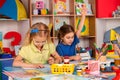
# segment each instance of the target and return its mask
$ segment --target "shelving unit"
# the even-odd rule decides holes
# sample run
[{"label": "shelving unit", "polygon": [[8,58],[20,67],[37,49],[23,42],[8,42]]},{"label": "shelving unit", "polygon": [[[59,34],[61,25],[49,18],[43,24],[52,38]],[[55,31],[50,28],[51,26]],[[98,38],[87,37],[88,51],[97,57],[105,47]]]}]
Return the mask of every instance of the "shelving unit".
[{"label": "shelving unit", "polygon": [[[96,30],[97,34],[97,38],[96,36],[97,40],[98,47],[99,46],[101,46],[103,42],[104,34],[105,32],[113,28],[120,26],[120,22],[119,24],[120,20],[120,17],[112,17],[113,10],[114,12],[117,8],[117,6],[120,6],[120,0],[96,0],[96,23],[97,21],[96,25],[97,27],[96,28],[97,32]],[[99,33],[100,32],[102,33]]]},{"label": "shelving unit", "polygon": [[[51,37],[53,40],[53,41],[57,39],[56,35],[57,35],[55,30],[56,28],[56,24],[55,26],[56,22],[55,24],[56,19],[61,18],[59,19],[65,20],[65,18],[68,23],[66,24],[69,24],[73,26],[75,30],[76,26],[75,28],[76,19],[77,17],[81,17],[81,15],[77,15],[75,10],[76,0],[66,0],[66,6],[67,4],[66,8],[66,12],[70,14],[61,14],[63,15],[58,14],[54,14],[54,4],[55,6],[54,0],[43,0],[45,4],[45,8],[47,8],[49,13],[46,15],[33,15],[33,10],[34,8],[33,4],[35,4],[35,0],[30,0],[29,5],[30,3],[30,25],[31,25],[37,22],[42,22],[48,25],[51,23],[53,24],[52,32]],[[95,49],[94,48],[93,43],[96,42],[96,33],[95,18],[96,18],[95,15],[96,15],[95,10],[96,10],[95,7],[95,0],[88,0],[91,5],[92,11],[93,14],[89,15],[87,15],[87,16],[89,20],[89,35],[85,36],[81,36],[81,39],[87,39],[87,40],[89,44],[86,46],[86,45],[83,47],[91,47],[93,49],[93,53],[95,53]]]}]

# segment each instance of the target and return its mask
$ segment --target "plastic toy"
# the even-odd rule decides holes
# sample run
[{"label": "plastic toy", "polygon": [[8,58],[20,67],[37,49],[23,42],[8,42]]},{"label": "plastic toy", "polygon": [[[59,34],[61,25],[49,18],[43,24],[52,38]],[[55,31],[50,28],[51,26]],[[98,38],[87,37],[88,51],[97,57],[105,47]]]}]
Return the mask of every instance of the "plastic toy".
[{"label": "plastic toy", "polygon": [[70,62],[69,57],[69,56],[64,56],[64,64],[69,64],[69,60]]},{"label": "plastic toy", "polygon": [[44,2],[42,1],[36,1],[36,9],[44,9]]},{"label": "plastic toy", "polygon": [[41,9],[41,15],[45,15],[48,14],[48,9]]},{"label": "plastic toy", "polygon": [[74,70],[75,65],[73,64],[52,64],[51,67],[51,73],[54,74],[65,74],[63,73],[71,74],[75,71]]}]

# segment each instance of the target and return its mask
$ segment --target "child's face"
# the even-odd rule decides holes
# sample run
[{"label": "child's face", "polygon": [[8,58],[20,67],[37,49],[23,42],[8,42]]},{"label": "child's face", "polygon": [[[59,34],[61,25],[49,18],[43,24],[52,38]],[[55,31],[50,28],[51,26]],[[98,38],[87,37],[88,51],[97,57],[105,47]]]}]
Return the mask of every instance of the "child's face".
[{"label": "child's face", "polygon": [[75,33],[71,32],[67,34],[62,38],[64,44],[69,45],[71,45],[73,42],[74,38],[74,34]]},{"label": "child's face", "polygon": [[39,49],[40,48],[46,43],[47,37],[42,36],[44,37],[36,36],[33,38],[33,42],[35,46]]}]

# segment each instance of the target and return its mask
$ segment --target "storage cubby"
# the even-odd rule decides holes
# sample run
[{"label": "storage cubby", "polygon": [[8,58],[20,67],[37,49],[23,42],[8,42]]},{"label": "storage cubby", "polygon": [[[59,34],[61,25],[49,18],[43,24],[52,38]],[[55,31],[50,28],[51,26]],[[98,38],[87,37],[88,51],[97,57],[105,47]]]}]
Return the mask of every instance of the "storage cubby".
[{"label": "storage cubby", "polygon": [[[82,15],[77,15],[76,12],[76,0],[66,0],[66,11],[62,14],[57,14],[55,11],[55,4],[56,4],[54,0],[42,0],[44,4],[44,8],[47,9],[48,9],[48,14],[42,15],[41,14],[35,15],[33,14],[33,10],[35,9],[34,5],[35,7],[35,0],[30,0],[29,5],[30,3],[30,25],[31,25],[37,22],[42,22],[48,25],[51,24],[52,24],[52,30],[51,37],[53,41],[56,40],[57,40],[57,28],[58,30],[60,26],[58,28],[58,25],[64,24],[62,22],[66,21],[64,22],[71,25],[75,28],[73,29],[76,29],[76,18],[80,18],[81,16]],[[95,0],[88,0],[88,2],[91,6],[90,9],[91,7],[92,14],[87,14],[86,17],[88,18],[89,24],[88,22],[89,28],[89,35],[85,35],[80,37],[82,41],[83,40],[87,40],[87,43],[90,43],[86,45],[87,44],[83,44],[83,47],[91,47],[93,49],[93,53],[95,53],[95,49],[94,48],[93,43],[96,42],[96,32],[95,19],[96,14],[95,11],[96,13],[95,4]],[[57,24],[56,21],[61,21],[61,23],[57,25],[55,24]]]}]

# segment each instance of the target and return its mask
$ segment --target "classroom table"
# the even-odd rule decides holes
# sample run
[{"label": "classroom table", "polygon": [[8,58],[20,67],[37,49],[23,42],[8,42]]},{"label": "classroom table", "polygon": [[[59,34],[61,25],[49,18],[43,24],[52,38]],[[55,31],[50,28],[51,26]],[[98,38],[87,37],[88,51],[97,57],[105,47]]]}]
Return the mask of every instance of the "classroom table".
[{"label": "classroom table", "polygon": [[[49,64],[45,64],[45,68],[36,69],[34,68],[35,69],[29,68],[25,68],[11,67],[6,67],[4,68],[4,72],[3,73],[9,77],[9,80],[31,80],[31,78],[38,77],[44,78],[46,80],[64,80],[63,77],[67,77],[71,78],[66,80],[111,80],[113,80],[111,79],[115,76],[110,76],[107,78],[103,78],[99,77],[102,75],[101,74],[98,76],[96,76],[96,79],[95,78],[95,76],[91,75],[93,76],[90,75],[89,77],[84,76],[86,77],[82,76],[80,76],[76,75],[75,71],[73,74],[65,74],[67,73],[58,75],[52,74],[51,75],[50,69],[50,65]],[[42,76],[40,75],[35,76],[37,75],[34,76],[32,75],[27,75],[23,73],[27,70],[37,70],[48,74],[47,75],[43,75]],[[75,64],[75,65],[79,62],[73,61],[69,63],[74,64]],[[17,71],[17,75],[16,73]]]}]

